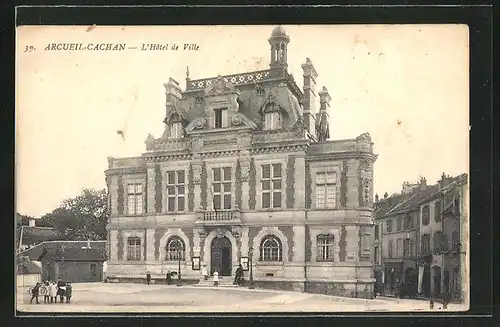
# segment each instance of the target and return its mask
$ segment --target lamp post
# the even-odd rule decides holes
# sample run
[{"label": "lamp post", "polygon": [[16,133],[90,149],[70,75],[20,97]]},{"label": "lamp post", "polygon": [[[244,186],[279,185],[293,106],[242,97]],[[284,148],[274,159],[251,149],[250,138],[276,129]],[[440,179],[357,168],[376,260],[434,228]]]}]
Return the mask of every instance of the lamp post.
[{"label": "lamp post", "polygon": [[178,250],[178,280],[180,284],[181,278],[181,255],[182,253],[180,247]]},{"label": "lamp post", "polygon": [[249,264],[250,268],[249,285],[249,289],[254,289],[253,280],[253,246],[250,245],[249,250]]}]

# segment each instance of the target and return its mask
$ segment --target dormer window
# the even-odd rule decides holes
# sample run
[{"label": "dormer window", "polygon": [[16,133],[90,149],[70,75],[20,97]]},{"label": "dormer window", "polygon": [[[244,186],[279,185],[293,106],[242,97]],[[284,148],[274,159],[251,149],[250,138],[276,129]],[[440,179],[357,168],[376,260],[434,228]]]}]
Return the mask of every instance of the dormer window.
[{"label": "dormer window", "polygon": [[182,138],[183,136],[183,130],[182,123],[178,122],[175,122],[170,125],[170,137],[171,139],[175,139]]},{"label": "dormer window", "polygon": [[266,130],[282,129],[282,124],[281,113],[277,111],[273,111],[275,112],[269,112],[265,113],[264,128]]},{"label": "dormer window", "polygon": [[214,128],[223,128],[228,127],[228,112],[227,108],[216,108],[218,109],[214,109]]}]

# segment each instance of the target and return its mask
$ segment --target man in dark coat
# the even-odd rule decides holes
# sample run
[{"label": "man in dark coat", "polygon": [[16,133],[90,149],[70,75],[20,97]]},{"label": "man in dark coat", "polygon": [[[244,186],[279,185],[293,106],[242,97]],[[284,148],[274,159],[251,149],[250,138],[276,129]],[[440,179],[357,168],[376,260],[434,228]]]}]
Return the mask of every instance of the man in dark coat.
[{"label": "man in dark coat", "polygon": [[237,285],[241,286],[241,280],[243,276],[243,269],[241,263],[237,269],[236,268],[234,284]]},{"label": "man in dark coat", "polygon": [[38,295],[39,297],[39,290],[41,285],[38,281],[35,286],[33,288],[31,292],[32,298],[31,296],[30,304],[32,304],[33,300],[36,299],[36,304],[39,304]]},{"label": "man in dark coat", "polygon": [[[60,303],[62,303],[64,302],[64,298],[66,287],[66,283],[60,279],[59,280],[57,284],[58,289],[57,294],[60,298]],[[56,298],[56,303],[57,301],[57,296]]]},{"label": "man in dark coat", "polygon": [[65,295],[66,299],[66,303],[70,303],[72,295],[72,287],[70,282],[68,282],[66,288]]},{"label": "man in dark coat", "polygon": [[151,280],[151,276],[150,272],[147,272],[146,277],[147,284],[150,285]]},{"label": "man in dark coat", "polygon": [[166,277],[167,284],[170,285],[172,282],[171,273],[169,272],[171,271],[167,272]]}]

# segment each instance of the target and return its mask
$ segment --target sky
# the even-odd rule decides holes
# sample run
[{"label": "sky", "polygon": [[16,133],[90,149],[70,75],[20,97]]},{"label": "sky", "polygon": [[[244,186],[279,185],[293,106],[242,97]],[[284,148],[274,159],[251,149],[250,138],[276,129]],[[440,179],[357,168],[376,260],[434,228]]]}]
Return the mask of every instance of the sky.
[{"label": "sky", "polygon": [[[78,195],[82,188],[104,188],[108,156],[119,157],[140,156],[145,150],[144,141],[149,133],[159,138],[164,130],[165,104],[165,90],[163,85],[171,77],[178,81],[184,90],[187,65],[192,79],[269,69],[270,48],[267,40],[274,26],[94,26],[25,26],[17,28],[16,81],[16,208],[19,213],[37,217],[53,210],[66,198]],[[436,183],[443,172],[453,176],[468,172],[469,162],[469,88],[468,27],[464,25],[444,25],[284,25],[291,39],[288,48],[288,66],[298,85],[302,89],[302,64],[309,57],[318,73],[317,90],[326,85],[332,99],[330,105],[330,140],[354,138],[365,132],[370,132],[378,158],[374,166],[374,191],[379,194],[400,192],[403,181],[416,182],[420,176],[426,177],[428,184]],[[44,51],[47,44],[58,43],[123,43],[139,49],[120,51]],[[194,43],[199,45],[199,51],[139,51],[143,43],[179,44]],[[124,138],[117,134],[117,130],[124,130]]]}]

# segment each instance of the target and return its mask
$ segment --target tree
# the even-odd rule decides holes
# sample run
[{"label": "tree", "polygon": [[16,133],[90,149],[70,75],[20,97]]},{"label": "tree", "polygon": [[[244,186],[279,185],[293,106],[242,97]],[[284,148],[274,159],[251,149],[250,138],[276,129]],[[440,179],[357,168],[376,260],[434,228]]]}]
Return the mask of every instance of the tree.
[{"label": "tree", "polygon": [[106,190],[83,189],[81,194],[75,197],[64,200],[60,206],[50,213],[40,218],[50,222],[50,225],[64,238],[70,240],[105,240],[107,235],[106,226],[109,215],[108,210],[108,198]]}]

